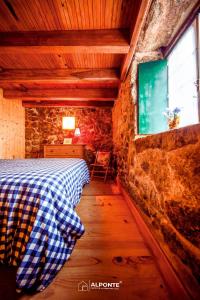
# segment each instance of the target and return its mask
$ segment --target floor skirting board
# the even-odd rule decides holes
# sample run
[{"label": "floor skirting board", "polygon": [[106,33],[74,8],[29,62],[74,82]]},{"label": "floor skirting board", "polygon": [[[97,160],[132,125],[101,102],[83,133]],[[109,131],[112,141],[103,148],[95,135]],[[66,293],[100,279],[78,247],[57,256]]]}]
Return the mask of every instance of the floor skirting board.
[{"label": "floor skirting board", "polygon": [[125,190],[120,181],[117,177],[117,184],[120,191],[126,201],[129,208],[138,226],[139,230],[143,237],[147,245],[150,249],[156,260],[158,266],[165,282],[171,292],[173,299],[190,300],[191,298],[187,291],[184,287],[176,272],[170,262],[166,255],[153,235],[151,231],[146,223],[143,218],[141,213],[134,203],[129,194]]}]

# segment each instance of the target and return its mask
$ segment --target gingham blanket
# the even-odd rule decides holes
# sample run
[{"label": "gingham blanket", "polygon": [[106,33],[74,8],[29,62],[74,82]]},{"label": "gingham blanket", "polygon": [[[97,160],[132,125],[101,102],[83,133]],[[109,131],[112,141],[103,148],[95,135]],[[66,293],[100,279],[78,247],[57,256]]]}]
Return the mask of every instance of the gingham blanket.
[{"label": "gingham blanket", "polygon": [[74,210],[80,199],[83,185],[89,182],[89,174],[87,166],[84,160],[80,159],[27,159],[25,160],[0,160],[0,262],[11,265],[18,266],[17,270],[16,281],[18,289],[28,289],[40,291],[44,289],[51,281],[69,257],[77,240],[84,232],[84,228],[78,216]]}]

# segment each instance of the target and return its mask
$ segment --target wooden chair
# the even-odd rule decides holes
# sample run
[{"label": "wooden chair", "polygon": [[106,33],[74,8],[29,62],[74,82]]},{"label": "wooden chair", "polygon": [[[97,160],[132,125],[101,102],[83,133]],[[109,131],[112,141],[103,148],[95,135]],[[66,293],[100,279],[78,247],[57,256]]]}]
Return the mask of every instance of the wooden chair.
[{"label": "wooden chair", "polygon": [[96,156],[94,164],[91,164],[91,179],[92,181],[93,177],[102,177],[104,178],[104,182],[106,181],[109,169],[110,164],[110,160],[111,154],[110,152],[102,151],[98,151],[96,154]]}]

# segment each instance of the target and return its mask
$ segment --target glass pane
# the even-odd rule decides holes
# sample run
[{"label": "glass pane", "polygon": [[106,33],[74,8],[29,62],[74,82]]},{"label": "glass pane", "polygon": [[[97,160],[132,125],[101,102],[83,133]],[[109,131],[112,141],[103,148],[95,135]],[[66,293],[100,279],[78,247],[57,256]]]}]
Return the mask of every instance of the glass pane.
[{"label": "glass pane", "polygon": [[196,29],[193,23],[185,33],[171,53],[168,58],[168,88],[169,104],[169,108],[173,110],[176,106],[177,107],[181,108],[180,119],[180,126],[184,126],[192,124],[198,123],[198,97],[196,85],[197,79],[197,52],[196,33]]}]

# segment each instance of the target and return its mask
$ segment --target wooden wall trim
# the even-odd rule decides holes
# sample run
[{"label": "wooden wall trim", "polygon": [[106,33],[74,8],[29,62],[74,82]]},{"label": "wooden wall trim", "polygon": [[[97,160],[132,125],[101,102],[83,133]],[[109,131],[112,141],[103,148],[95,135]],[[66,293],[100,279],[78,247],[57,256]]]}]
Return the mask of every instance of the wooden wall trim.
[{"label": "wooden wall trim", "polygon": [[134,203],[130,196],[125,190],[120,181],[117,177],[117,184],[120,191],[124,197],[131,212],[138,226],[138,228],[142,235],[146,243],[155,257],[157,264],[165,282],[169,289],[173,298],[173,299],[190,300],[191,298],[186,290],[183,285],[170,262],[153,235],[151,231],[144,220],[141,213]]},{"label": "wooden wall trim", "polygon": [[57,31],[39,31],[33,32],[29,31],[25,32],[4,32],[0,33],[0,54],[11,53],[17,54],[28,53],[32,54],[45,53],[115,53],[126,54],[129,49],[129,40],[128,31],[123,29],[100,29],[98,30],[79,30]]}]

